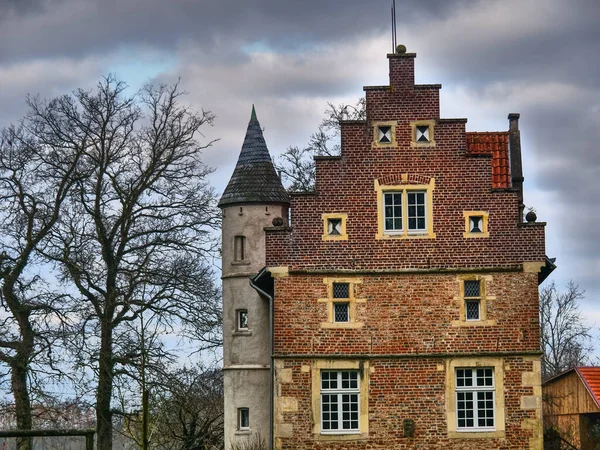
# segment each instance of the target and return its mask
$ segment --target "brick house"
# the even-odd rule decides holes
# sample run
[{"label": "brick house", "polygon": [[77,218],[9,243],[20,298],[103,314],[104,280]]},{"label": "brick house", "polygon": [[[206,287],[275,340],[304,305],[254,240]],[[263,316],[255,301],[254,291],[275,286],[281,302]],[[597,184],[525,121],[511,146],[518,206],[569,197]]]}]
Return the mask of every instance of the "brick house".
[{"label": "brick house", "polygon": [[[542,437],[538,286],[554,267],[545,254],[545,227],[530,213],[524,223],[519,114],[510,114],[508,131],[477,133],[465,132],[466,119],[440,119],[439,85],[414,85],[414,54],[389,54],[390,86],[366,86],[366,120],[341,123],[341,156],[316,158],[316,190],[310,193],[294,193],[284,199],[280,182],[261,182],[266,199],[244,200],[244,186],[253,185],[248,177],[242,184],[235,173],[223,196],[224,347],[226,412],[226,444],[260,431],[276,449],[379,449],[402,448],[451,449],[542,449]],[[240,271],[234,243],[250,235],[255,243],[245,270]],[[269,377],[268,400],[263,385],[246,381],[241,371],[260,370]],[[252,173],[246,140],[240,158],[246,174]],[[226,284],[250,277],[250,284],[234,294]],[[232,360],[242,346],[255,349]],[[261,133],[260,151],[269,155]],[[255,214],[252,224],[243,214]]]}]

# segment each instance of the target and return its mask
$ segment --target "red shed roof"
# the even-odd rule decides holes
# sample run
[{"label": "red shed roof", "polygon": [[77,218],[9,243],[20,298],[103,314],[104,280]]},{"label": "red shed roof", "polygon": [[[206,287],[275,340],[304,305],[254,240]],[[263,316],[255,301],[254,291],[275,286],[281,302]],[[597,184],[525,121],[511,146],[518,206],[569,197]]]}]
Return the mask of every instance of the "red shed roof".
[{"label": "red shed roof", "polygon": [[586,386],[586,387],[594,399],[597,405],[600,407],[600,367],[576,367],[575,369]]},{"label": "red shed roof", "polygon": [[511,185],[508,145],[509,141],[509,136],[508,132],[467,132],[466,137],[467,147],[466,151],[468,155],[488,155],[492,156],[492,188],[509,188]]}]

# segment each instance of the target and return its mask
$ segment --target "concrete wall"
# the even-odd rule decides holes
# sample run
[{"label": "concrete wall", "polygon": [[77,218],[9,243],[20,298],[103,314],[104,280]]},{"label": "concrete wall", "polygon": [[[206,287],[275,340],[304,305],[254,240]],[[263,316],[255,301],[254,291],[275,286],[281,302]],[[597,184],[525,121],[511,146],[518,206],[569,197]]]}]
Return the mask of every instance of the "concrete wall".
[{"label": "concrete wall", "polygon": [[[225,405],[225,443],[227,449],[234,443],[244,441],[259,433],[268,443],[270,414],[270,360],[271,356],[269,306],[267,300],[261,298],[250,285],[250,278],[265,266],[265,242],[264,227],[272,226],[272,220],[276,217],[287,217],[287,209],[279,205],[243,205],[223,208],[222,243],[223,310],[223,332],[224,346],[223,350]],[[238,430],[238,408],[249,408],[250,418],[250,430]],[[236,310],[245,309],[248,313],[248,330],[236,330]],[[234,240],[236,236],[245,236],[244,258],[236,260]]]}]

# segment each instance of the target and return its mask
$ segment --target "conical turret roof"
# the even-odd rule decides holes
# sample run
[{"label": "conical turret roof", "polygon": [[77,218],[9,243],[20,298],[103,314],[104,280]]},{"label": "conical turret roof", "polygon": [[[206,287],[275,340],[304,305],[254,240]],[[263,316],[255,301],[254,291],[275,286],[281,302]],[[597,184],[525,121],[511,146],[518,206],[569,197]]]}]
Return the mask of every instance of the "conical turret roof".
[{"label": "conical turret roof", "polygon": [[253,105],[251,116],[242,148],[233,174],[219,202],[219,207],[242,203],[289,203],[289,197],[281,182],[275,170]]}]

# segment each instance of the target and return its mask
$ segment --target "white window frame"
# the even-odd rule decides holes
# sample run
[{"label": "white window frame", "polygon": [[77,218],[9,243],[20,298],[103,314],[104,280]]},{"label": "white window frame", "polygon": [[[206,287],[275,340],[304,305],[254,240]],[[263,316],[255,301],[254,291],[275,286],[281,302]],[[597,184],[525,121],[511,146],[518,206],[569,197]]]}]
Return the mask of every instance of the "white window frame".
[{"label": "white window frame", "polygon": [[[404,230],[407,230],[407,234],[418,235],[427,234],[428,230],[428,206],[427,191],[425,190],[401,189],[403,190],[396,190],[384,191],[382,200],[383,206],[383,230],[385,234],[404,234]],[[386,195],[400,195],[401,201],[401,215],[399,216],[401,223],[401,228],[388,228],[387,223],[388,215],[386,214],[387,210],[386,199]],[[424,214],[421,216],[416,215],[412,216],[409,216],[409,208],[412,206],[408,204],[409,194],[423,194],[423,203],[416,205],[424,207]],[[415,228],[411,229],[409,224],[412,217],[416,220],[420,218],[424,219],[424,224],[422,228]],[[391,219],[396,219],[399,217],[392,215]]]},{"label": "white window frame", "polygon": [[[456,432],[487,432],[496,430],[497,419],[498,411],[496,405],[496,387],[494,367],[456,367],[454,373],[456,412]],[[482,410],[488,410],[488,408],[479,408],[478,402],[482,401],[478,398],[479,394],[483,394],[487,397],[491,392],[493,426],[486,425],[482,426],[478,423],[480,418],[479,415]],[[465,397],[462,401],[467,402],[466,394],[471,394],[473,406],[471,410],[473,415],[473,426],[461,425],[461,420],[467,420],[468,417],[460,418],[460,410],[469,411],[466,407],[461,410],[459,407],[461,403],[459,399],[461,394],[465,394]],[[478,380],[477,371],[491,370],[491,376],[483,379],[491,378],[491,385],[478,385]],[[459,386],[459,371],[467,371],[471,370],[471,386]],[[483,401],[485,402],[489,401],[486,397]],[[488,420],[484,416],[483,420]]]},{"label": "white window frame", "polygon": [[[321,434],[358,434],[361,432],[360,423],[361,409],[360,400],[361,396],[360,389],[360,374],[358,370],[321,370],[319,379],[320,387],[320,420]],[[325,411],[327,404],[325,400],[332,397],[336,397],[337,412],[337,418],[338,428],[334,429],[331,428],[325,429],[325,414],[335,413],[332,411]],[[344,428],[344,405],[356,405],[354,413],[356,414],[356,427]],[[323,373],[333,374],[336,374],[336,388],[323,388]],[[343,373],[354,374],[356,378],[356,387],[350,387],[344,388],[342,384],[343,380]],[[344,402],[346,396],[355,396],[355,402],[349,398]]]},{"label": "white window frame", "polygon": [[[236,330],[241,331],[247,331],[249,330],[248,321],[248,310],[246,309],[239,309],[237,310],[236,311]],[[246,318],[246,326],[242,328],[242,315],[245,314]]]},{"label": "white window frame", "polygon": [[[237,413],[238,430],[241,431],[246,431],[250,430],[250,419],[249,408],[245,407],[238,408]],[[243,414],[246,413],[247,415],[247,425],[243,425]]]}]

